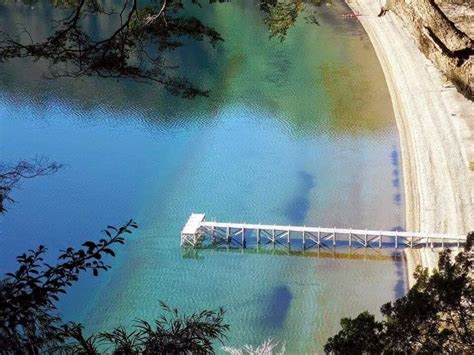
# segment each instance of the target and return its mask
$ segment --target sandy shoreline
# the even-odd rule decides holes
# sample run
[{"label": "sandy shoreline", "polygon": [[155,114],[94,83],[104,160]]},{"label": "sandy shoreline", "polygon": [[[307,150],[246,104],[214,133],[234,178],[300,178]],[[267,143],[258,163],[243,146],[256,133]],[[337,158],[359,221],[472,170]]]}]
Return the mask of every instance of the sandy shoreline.
[{"label": "sandy shoreline", "polygon": [[[406,208],[406,229],[412,231],[465,234],[474,228],[474,172],[469,170],[469,161],[474,161],[474,104],[462,96],[449,84],[435,67],[418,49],[413,39],[398,17],[390,12],[384,17],[378,18],[381,0],[346,0],[347,4],[355,11],[363,15],[358,18],[369,36],[383,70],[390,93],[399,132],[401,150]],[[413,283],[413,271],[418,264],[431,268],[436,266],[437,254],[427,250],[414,250],[406,253],[410,287]]]}]

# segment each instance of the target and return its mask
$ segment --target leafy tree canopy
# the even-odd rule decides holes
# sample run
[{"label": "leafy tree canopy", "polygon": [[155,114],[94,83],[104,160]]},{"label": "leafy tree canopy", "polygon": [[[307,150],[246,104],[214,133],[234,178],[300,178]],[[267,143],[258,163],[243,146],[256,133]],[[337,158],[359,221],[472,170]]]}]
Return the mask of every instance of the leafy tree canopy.
[{"label": "leafy tree canopy", "polygon": [[[64,323],[56,305],[60,296],[66,293],[68,287],[78,280],[81,274],[88,271],[97,277],[101,271],[107,271],[111,267],[105,262],[106,256],[115,257],[114,247],[125,243],[125,235],[138,227],[134,220],[130,220],[121,227],[108,226],[103,232],[103,237],[98,241],[85,241],[79,249],[69,247],[61,251],[56,264],[52,265],[45,261],[46,247],[42,245],[17,257],[18,269],[14,272],[8,273],[0,281],[0,354],[30,354],[45,353],[97,354],[105,352],[117,354],[194,353],[212,353],[214,341],[222,341],[228,328],[223,319],[224,312],[221,308],[217,311],[206,310],[190,315],[184,315],[162,303],[164,314],[153,323],[142,320],[136,320],[132,331],[118,327],[109,332],[84,336],[82,325],[74,322]],[[22,161],[13,166],[2,164],[0,168],[0,214],[6,211],[4,202],[14,201],[9,195],[12,190],[20,185],[22,180],[55,173],[63,166],[43,158],[38,158],[31,161]]]},{"label": "leafy tree canopy", "polygon": [[45,353],[98,354],[104,352],[118,354],[140,354],[175,353],[213,353],[213,343],[224,339],[229,326],[224,323],[224,310],[216,311],[206,310],[190,315],[183,315],[161,302],[164,314],[153,323],[143,320],[137,320],[130,332],[123,327],[117,327],[111,331],[84,336],[83,325],[71,322],[64,324],[56,304],[62,294],[66,294],[66,289],[79,279],[81,273],[89,271],[95,276],[111,267],[103,261],[106,255],[115,256],[114,247],[125,242],[124,236],[138,226],[131,220],[119,228],[109,226],[103,231],[104,235],[98,242],[85,241],[79,249],[70,247],[62,251],[58,258],[58,263],[53,266],[43,261],[47,248],[42,246],[16,257],[20,267],[15,272],[6,274],[5,278],[0,281],[0,353]]},{"label": "leafy tree canopy", "polygon": [[70,341],[52,350],[56,351],[64,351],[74,354],[83,354],[96,355],[104,353],[121,354],[184,354],[188,353],[205,354],[214,354],[214,341],[222,342],[229,327],[223,323],[224,311],[221,309],[217,311],[206,310],[189,315],[181,315],[179,311],[161,303],[164,314],[153,323],[138,319],[130,332],[122,326],[116,328],[109,332],[104,332],[85,337],[82,332],[83,328],[80,324],[71,323],[64,326]]},{"label": "leafy tree canopy", "polygon": [[[19,58],[31,58],[36,61],[43,60],[49,64],[48,78],[70,77],[74,78],[92,76],[104,78],[127,79],[151,83],[158,83],[174,94],[189,98],[208,95],[208,90],[194,86],[187,78],[178,77],[173,74],[177,64],[170,61],[168,53],[182,46],[186,39],[198,41],[206,41],[213,46],[224,40],[216,30],[190,14],[188,9],[192,7],[201,7],[204,0],[154,0],[144,3],[134,0],[124,0],[112,3],[100,0],[51,0],[50,2],[57,10],[58,19],[52,25],[52,33],[46,38],[35,38],[35,34],[24,26],[19,37],[0,30],[0,63]],[[323,4],[321,0],[255,0],[263,14],[264,22],[268,25],[271,37],[276,37],[283,41],[289,28],[293,26],[306,5],[310,5],[314,14],[314,7]],[[114,30],[95,33],[88,30],[84,23],[92,18],[99,18],[107,15],[109,23],[116,23]],[[208,0],[209,3],[226,2],[231,0]],[[312,14],[308,19],[316,23],[315,18]],[[33,0],[26,0],[30,5]]]},{"label": "leafy tree canopy", "polygon": [[91,241],[86,241],[80,249],[68,248],[62,251],[58,258],[58,262],[55,266],[44,262],[44,255],[48,249],[42,245],[37,248],[17,257],[19,267],[15,272],[7,274],[0,284],[0,349],[13,352],[37,353],[38,351],[64,341],[66,335],[60,323],[61,317],[57,311],[56,304],[60,295],[66,293],[66,288],[78,280],[80,273],[90,270],[96,276],[101,272],[111,268],[101,259],[108,254],[114,256],[113,246],[124,243],[124,234],[137,227],[134,221],[130,221],[118,229],[109,225],[104,232],[104,237],[98,243]]},{"label": "leafy tree canopy", "polygon": [[465,249],[453,258],[450,250],[443,251],[440,255],[438,268],[430,275],[427,269],[418,267],[415,274],[416,283],[409,291],[407,295],[393,302],[382,305],[381,312],[384,318],[380,321],[376,321],[374,316],[365,311],[353,319],[347,317],[341,320],[342,331],[329,339],[324,349],[326,353],[349,354],[413,353],[474,353],[474,306],[473,257],[472,243],[474,239],[474,232],[470,232],[468,237]]}]

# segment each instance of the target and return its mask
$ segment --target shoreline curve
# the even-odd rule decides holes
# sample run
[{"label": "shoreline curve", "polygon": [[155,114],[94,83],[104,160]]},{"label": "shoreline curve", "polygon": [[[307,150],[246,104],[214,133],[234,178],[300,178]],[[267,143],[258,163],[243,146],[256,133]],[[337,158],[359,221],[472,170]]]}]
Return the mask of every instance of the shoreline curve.
[{"label": "shoreline curve", "polygon": [[[418,49],[412,37],[397,16],[391,10],[383,17],[376,16],[380,10],[380,2],[376,0],[346,0],[347,5],[356,13],[362,14],[357,17],[368,35],[382,68],[391,98],[394,113],[399,133],[404,187],[406,219],[406,229],[410,231],[465,234],[474,228],[474,172],[469,169],[469,162],[474,155],[474,103],[464,97],[444,78],[440,72]],[[417,265],[431,269],[437,266],[437,252],[425,249],[405,250],[409,288],[414,284],[413,273]]]}]

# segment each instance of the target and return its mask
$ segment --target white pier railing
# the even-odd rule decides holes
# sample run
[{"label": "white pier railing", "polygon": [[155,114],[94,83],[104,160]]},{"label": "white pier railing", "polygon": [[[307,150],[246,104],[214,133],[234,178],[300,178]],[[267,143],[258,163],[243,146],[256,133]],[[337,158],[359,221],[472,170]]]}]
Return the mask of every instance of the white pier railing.
[{"label": "white pier railing", "polygon": [[212,244],[217,245],[226,244],[245,248],[253,244],[259,245],[264,244],[283,245],[293,249],[305,250],[316,247],[340,246],[373,248],[392,247],[390,248],[408,247],[412,248],[417,247],[459,247],[466,242],[466,236],[431,233],[425,233],[398,231],[381,231],[354,229],[328,228],[319,227],[270,225],[258,224],[214,222],[205,220],[205,214],[196,214],[192,213],[181,233],[181,245],[195,247]]}]

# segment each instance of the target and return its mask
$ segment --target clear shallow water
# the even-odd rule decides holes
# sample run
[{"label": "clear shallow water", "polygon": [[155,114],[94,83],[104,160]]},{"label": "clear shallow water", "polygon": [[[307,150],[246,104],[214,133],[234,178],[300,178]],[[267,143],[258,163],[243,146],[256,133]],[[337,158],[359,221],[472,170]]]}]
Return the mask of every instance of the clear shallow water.
[{"label": "clear shallow water", "polygon": [[[353,257],[276,255],[270,253],[201,251],[191,255],[183,253],[179,246],[179,231],[191,212],[205,212],[209,218],[232,221],[390,229],[404,226],[403,216],[397,132],[383,75],[367,38],[355,21],[341,19],[338,14],[347,11],[342,5],[320,11],[320,27],[300,21],[283,43],[268,41],[266,28],[251,2],[236,2],[208,8],[208,20],[216,25],[226,41],[215,50],[199,44],[176,53],[176,58],[197,82],[213,90],[210,98],[188,101],[171,97],[157,88],[129,83],[85,81],[46,82],[40,78],[41,64],[24,69],[17,64],[0,67],[0,149],[2,160],[14,161],[41,154],[67,165],[56,175],[28,181],[13,196],[18,201],[0,221],[0,272],[14,268],[14,256],[43,242],[52,251],[95,237],[106,224],[119,224],[133,216],[141,227],[118,252],[112,271],[96,279],[86,277],[62,300],[61,308],[66,318],[83,322],[89,331],[106,329],[119,324],[130,324],[135,317],[153,319],[160,313],[158,299],[189,312],[205,308],[226,307],[230,344],[259,343],[271,336],[286,342],[289,353],[319,352],[325,340],[337,330],[339,318],[368,309],[375,312],[380,305],[404,291],[404,264],[388,258]],[[25,7],[3,7],[0,12],[0,24],[32,17]],[[38,22],[38,32],[45,31]]]}]

